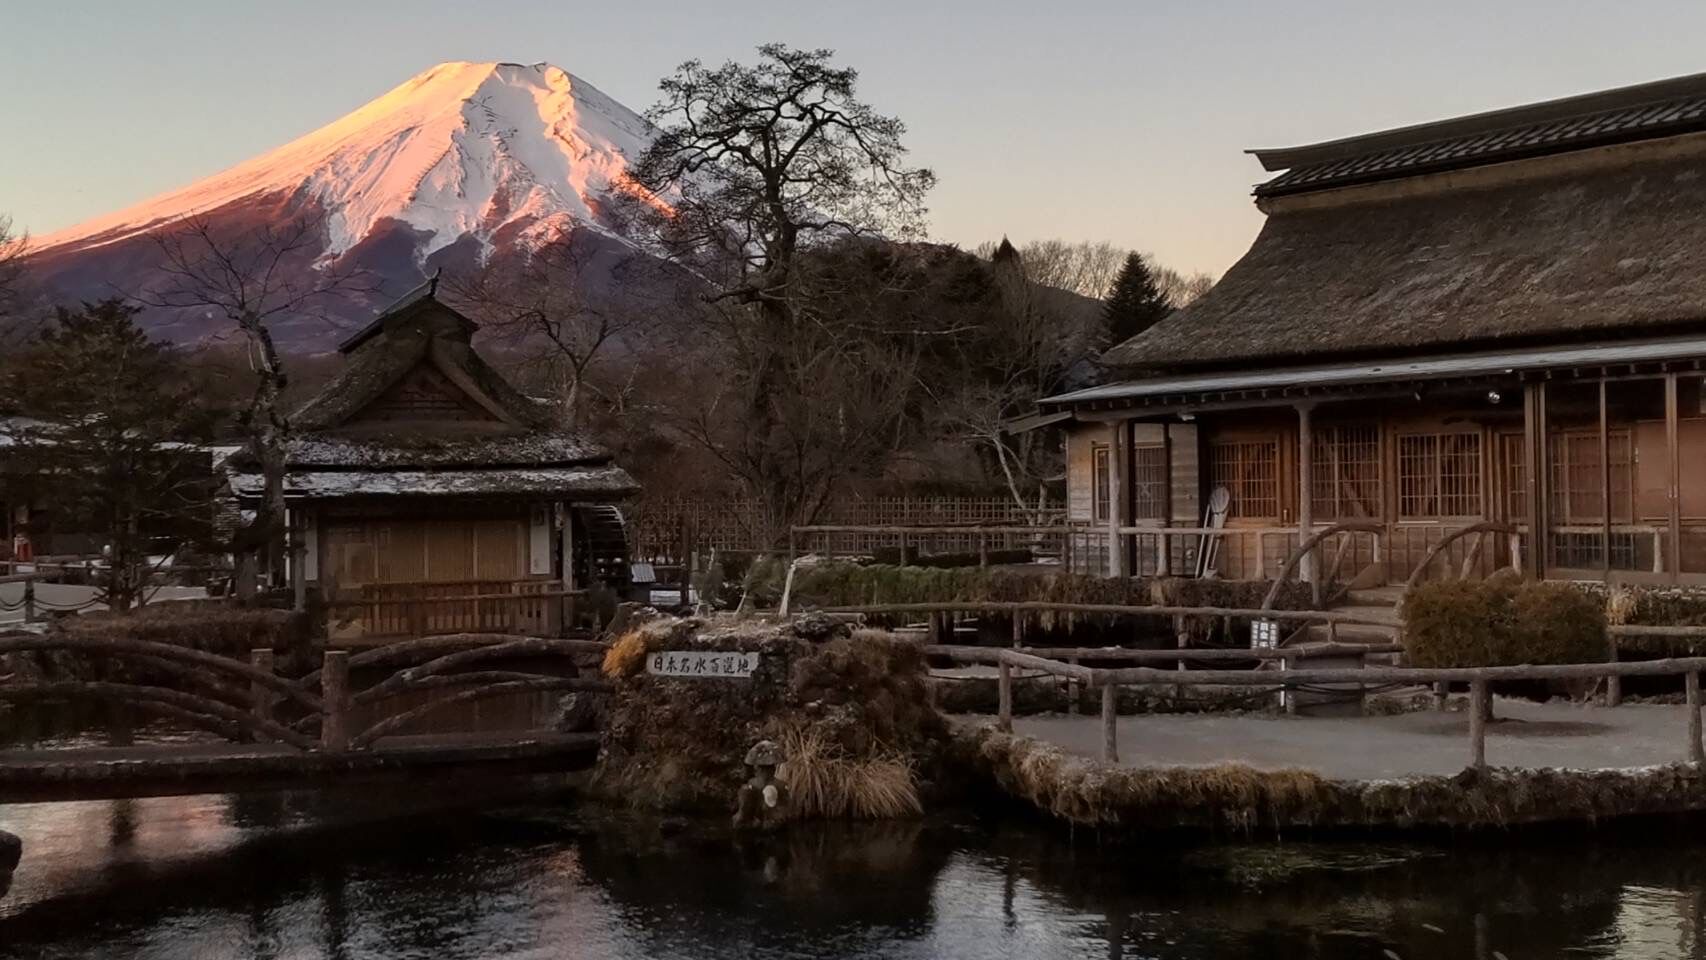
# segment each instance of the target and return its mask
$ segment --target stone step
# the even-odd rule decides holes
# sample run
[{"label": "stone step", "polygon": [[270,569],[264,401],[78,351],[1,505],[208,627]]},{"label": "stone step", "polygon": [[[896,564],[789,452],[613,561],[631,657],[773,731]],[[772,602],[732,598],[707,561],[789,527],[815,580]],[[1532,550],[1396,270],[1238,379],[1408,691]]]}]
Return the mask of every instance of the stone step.
[{"label": "stone step", "polygon": [[1334,639],[1342,643],[1389,643],[1396,642],[1398,638],[1398,628],[1396,624],[1338,624],[1336,630],[1330,630],[1327,624],[1311,624],[1306,635],[1309,641],[1318,642]]},{"label": "stone step", "polygon": [[1349,590],[1345,596],[1344,602],[1354,605],[1396,607],[1403,597],[1404,588],[1400,584]]},{"label": "stone step", "polygon": [[1394,626],[1401,625],[1402,619],[1395,607],[1376,605],[1348,604],[1334,607],[1330,611],[1336,614],[1343,614]]}]

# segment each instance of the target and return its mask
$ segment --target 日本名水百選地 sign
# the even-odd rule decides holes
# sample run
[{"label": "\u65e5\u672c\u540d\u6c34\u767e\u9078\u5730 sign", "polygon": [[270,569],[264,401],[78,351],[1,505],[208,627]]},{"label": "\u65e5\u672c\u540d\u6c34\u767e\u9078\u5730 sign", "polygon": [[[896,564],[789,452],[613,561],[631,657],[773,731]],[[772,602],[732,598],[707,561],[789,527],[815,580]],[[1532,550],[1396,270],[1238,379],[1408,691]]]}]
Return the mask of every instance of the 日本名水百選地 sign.
[{"label": "\u65e5\u672c\u540d\u6c34\u767e\u9078\u5730 sign", "polygon": [[750,676],[758,663],[758,654],[750,652],[710,651],[657,651],[647,657],[647,672],[652,675],[674,677],[742,678]]}]

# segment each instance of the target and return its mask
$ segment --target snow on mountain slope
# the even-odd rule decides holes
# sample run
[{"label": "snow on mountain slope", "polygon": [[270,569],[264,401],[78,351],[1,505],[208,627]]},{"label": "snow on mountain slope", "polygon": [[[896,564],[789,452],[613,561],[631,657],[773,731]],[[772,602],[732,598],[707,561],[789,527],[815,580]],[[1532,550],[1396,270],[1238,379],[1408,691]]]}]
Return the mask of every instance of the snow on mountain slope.
[{"label": "snow on mountain slope", "polygon": [[359,244],[389,219],[409,226],[423,238],[413,254],[418,262],[464,237],[474,237],[485,248],[499,231],[523,243],[551,238],[572,226],[600,227],[599,202],[614,193],[625,165],[643,150],[651,134],[647,121],[577,77],[551,65],[452,62],[437,65],[325,127],[207,179],[132,207],[35,240],[38,255],[91,249],[138,237],[192,215],[215,216],[218,210],[265,196],[289,196],[293,206],[324,212],[328,245],[320,256],[335,258]]}]

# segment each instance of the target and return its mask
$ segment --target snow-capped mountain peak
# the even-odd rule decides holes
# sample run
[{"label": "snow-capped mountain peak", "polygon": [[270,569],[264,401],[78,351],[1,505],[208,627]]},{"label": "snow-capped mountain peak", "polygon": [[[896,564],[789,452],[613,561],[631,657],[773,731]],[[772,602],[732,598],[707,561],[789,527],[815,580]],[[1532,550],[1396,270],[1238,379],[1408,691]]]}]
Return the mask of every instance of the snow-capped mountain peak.
[{"label": "snow-capped mountain peak", "polygon": [[599,227],[601,200],[615,191],[624,167],[644,149],[651,132],[645,120],[574,75],[549,64],[447,62],[427,70],[331,124],[209,178],[138,205],[37,239],[38,252],[109,245],[150,232],[192,215],[214,216],[219,209],[264,197],[290,198],[291,206],[317,206],[328,229],[323,257],[339,257],[392,220],[416,233],[416,263],[468,235],[487,247],[500,232],[513,242],[547,239],[574,225]]}]

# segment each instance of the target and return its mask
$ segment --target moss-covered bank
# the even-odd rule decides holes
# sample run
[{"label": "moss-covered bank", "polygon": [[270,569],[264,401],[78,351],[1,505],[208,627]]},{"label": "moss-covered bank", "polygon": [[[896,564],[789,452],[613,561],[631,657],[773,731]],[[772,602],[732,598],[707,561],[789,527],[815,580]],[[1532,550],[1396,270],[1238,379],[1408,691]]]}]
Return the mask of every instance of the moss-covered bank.
[{"label": "moss-covered bank", "polygon": [[991,726],[960,726],[953,732],[952,760],[966,772],[1045,814],[1069,823],[1131,832],[1186,829],[1251,835],[1309,828],[1442,828],[1473,830],[1570,821],[1590,822],[1628,816],[1706,811],[1706,771],[1686,764],[1612,770],[1492,769],[1478,775],[1470,770],[1453,777],[1418,777],[1373,781],[1330,780],[1308,770],[1260,770],[1241,764],[1194,767],[1141,768],[1112,766],[1072,754],[1034,739],[1000,732]]}]

